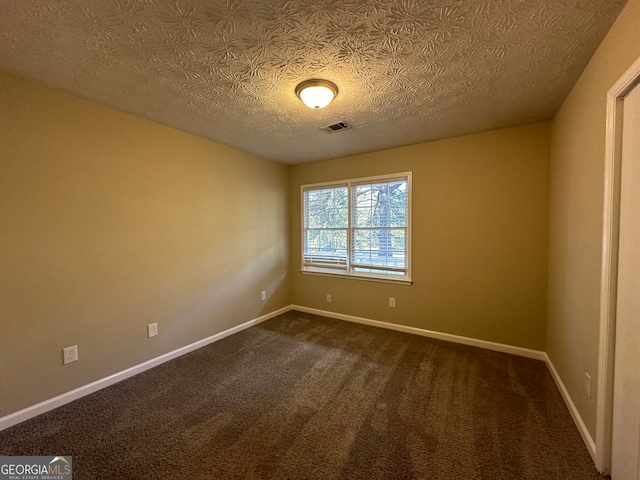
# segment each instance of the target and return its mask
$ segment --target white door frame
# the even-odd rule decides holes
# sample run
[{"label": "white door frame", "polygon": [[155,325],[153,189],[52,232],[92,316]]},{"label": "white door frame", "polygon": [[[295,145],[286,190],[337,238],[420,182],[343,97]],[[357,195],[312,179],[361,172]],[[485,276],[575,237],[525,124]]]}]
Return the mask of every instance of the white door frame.
[{"label": "white door frame", "polygon": [[596,432],[596,466],[599,471],[606,474],[610,474],[611,464],[613,401],[613,371],[615,342],[619,233],[620,193],[623,105],[624,98],[640,81],[640,57],[632,65],[607,93],[605,171],[601,276],[600,319]]}]

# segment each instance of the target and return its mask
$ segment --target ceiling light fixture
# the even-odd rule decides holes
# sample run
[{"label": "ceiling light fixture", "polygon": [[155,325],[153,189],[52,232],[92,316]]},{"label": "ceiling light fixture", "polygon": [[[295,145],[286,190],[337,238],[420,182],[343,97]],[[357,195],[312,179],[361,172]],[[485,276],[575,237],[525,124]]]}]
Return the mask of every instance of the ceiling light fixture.
[{"label": "ceiling light fixture", "polygon": [[326,107],[338,93],[338,87],[330,81],[318,79],[305,80],[297,86],[295,90],[296,95],[302,100],[302,102],[310,108],[317,109]]}]

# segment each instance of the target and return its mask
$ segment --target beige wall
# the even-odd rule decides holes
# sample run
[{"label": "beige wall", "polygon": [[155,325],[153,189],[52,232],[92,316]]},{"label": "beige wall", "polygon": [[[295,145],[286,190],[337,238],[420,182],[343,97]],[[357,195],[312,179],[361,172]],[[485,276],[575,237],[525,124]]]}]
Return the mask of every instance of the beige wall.
[{"label": "beige wall", "polygon": [[[322,162],[295,166],[291,173],[291,271],[293,304],[518,346],[543,350],[545,334],[547,258],[549,123],[542,123],[495,131]],[[405,286],[300,273],[300,185],[312,183],[400,172],[413,171],[413,285]],[[395,297],[397,308],[388,308],[388,297]],[[325,294],[332,293],[332,303],[326,303]]]},{"label": "beige wall", "polygon": [[[595,399],[588,400],[583,391],[584,372],[589,372],[596,383],[606,91],[640,54],[640,0],[630,0],[551,124],[546,122],[289,168],[5,74],[0,74],[0,339],[0,417],[292,303],[432,330],[548,351],[591,433],[595,434]],[[414,171],[413,286],[404,286],[300,274],[300,184],[402,171]],[[62,367],[61,348],[78,343],[81,361]],[[161,335],[147,340],[146,324],[158,321]],[[396,297],[397,308],[387,308],[388,296]],[[268,290],[268,302],[258,300],[262,289]],[[324,302],[326,292],[334,295],[332,304]]]},{"label": "beige wall", "polygon": [[[211,335],[290,304],[288,277],[288,167],[280,165],[14,77],[0,73],[0,318],[0,417]],[[61,348],[78,344],[80,361],[63,367]],[[159,336],[148,340],[145,327],[152,322],[159,322]],[[268,301],[260,302],[260,290],[268,291]]]},{"label": "beige wall", "polygon": [[550,201],[549,292],[548,296],[547,351],[591,434],[595,436],[596,397],[588,399],[584,387],[585,372],[591,373],[594,388],[597,380],[601,248],[604,176],[606,95],[609,89],[640,54],[640,0],[630,0],[622,12],[552,122]]}]

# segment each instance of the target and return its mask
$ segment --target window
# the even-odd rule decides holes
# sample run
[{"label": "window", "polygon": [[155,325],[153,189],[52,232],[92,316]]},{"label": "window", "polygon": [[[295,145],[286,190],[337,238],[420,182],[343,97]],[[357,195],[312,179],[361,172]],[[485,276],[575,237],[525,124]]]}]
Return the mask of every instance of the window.
[{"label": "window", "polygon": [[302,246],[302,271],[308,272],[349,276],[404,283],[410,283],[410,240],[411,172],[400,174],[302,186],[302,212],[303,217]]}]

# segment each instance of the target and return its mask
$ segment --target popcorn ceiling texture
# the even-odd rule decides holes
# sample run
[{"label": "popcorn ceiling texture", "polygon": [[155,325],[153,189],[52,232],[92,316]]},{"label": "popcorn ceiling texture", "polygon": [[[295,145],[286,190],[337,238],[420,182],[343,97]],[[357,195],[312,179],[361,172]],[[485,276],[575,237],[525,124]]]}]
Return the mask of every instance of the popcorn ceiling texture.
[{"label": "popcorn ceiling texture", "polygon": [[[547,119],[552,117],[627,0],[92,0],[0,0],[0,68],[45,84],[154,121],[281,162],[293,164],[382,149]],[[295,85],[308,78],[326,78],[336,83],[341,91],[332,104],[319,112],[306,108],[294,94]],[[329,136],[317,127],[344,120],[354,129]]]}]

